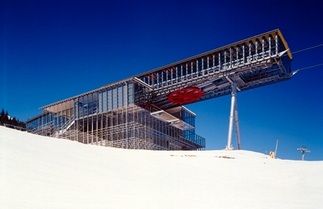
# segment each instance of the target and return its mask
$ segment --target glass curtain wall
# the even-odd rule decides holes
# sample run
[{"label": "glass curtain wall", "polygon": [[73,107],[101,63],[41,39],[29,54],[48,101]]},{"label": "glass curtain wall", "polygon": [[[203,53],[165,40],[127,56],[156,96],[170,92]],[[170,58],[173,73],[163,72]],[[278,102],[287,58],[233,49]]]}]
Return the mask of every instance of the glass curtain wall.
[{"label": "glass curtain wall", "polygon": [[[186,149],[198,149],[203,148],[202,143],[194,144],[195,130],[189,134],[179,129],[172,126],[168,123],[152,117],[149,111],[135,104],[135,89],[142,89],[133,82],[128,81],[90,92],[43,108],[45,113],[27,122],[27,127],[30,132],[78,141],[82,143],[133,149],[173,150]],[[183,111],[183,120],[193,126],[195,125],[195,116],[188,111]]]}]

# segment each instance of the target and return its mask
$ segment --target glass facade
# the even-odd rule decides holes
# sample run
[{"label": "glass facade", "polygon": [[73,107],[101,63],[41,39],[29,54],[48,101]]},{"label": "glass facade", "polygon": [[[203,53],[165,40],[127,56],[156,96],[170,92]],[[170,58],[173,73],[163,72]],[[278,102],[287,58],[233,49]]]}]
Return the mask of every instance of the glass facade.
[{"label": "glass facade", "polygon": [[73,140],[88,144],[88,143],[115,147],[134,149],[173,150],[192,150],[203,149],[205,146],[205,139],[195,134],[195,114],[183,107],[172,113],[172,117],[176,117],[181,124],[185,124],[190,130],[183,130],[172,124],[152,116],[153,109],[146,105],[142,105],[141,92],[146,90],[131,79],[101,88],[72,98],[43,107],[43,113],[27,122],[27,130],[37,134]]},{"label": "glass facade", "polygon": [[[205,142],[204,138],[199,136],[200,135],[195,134],[195,128],[188,130],[184,130],[183,133],[183,137],[188,140],[198,144],[201,144],[204,148],[205,146]],[[185,122],[194,127],[195,127],[195,119],[196,115],[192,112],[185,108],[184,107],[181,111],[181,115],[182,115],[181,119]]]}]

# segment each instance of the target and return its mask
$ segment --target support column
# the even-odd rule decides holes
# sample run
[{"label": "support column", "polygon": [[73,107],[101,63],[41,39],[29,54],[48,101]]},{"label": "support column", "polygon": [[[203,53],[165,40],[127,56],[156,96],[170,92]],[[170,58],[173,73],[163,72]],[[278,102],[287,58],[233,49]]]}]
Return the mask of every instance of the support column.
[{"label": "support column", "polygon": [[228,150],[232,150],[233,149],[232,144],[233,126],[235,122],[236,133],[237,141],[237,146],[239,150],[241,149],[240,132],[239,122],[238,117],[237,98],[236,96],[237,94],[237,87],[235,83],[231,82],[230,81],[232,90],[231,95],[231,105],[229,121],[228,136],[226,149]]},{"label": "support column", "polygon": [[242,149],[241,148],[240,132],[239,121],[238,116],[237,101],[236,99],[235,112],[235,120],[236,130],[237,146],[238,150]]}]

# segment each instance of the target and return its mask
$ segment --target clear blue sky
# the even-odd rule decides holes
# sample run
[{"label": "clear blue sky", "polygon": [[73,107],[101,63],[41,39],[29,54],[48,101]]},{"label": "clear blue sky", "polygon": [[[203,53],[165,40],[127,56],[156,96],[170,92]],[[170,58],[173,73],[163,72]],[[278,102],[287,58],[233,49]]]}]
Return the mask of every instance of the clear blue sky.
[{"label": "clear blue sky", "polygon": [[[292,52],[323,43],[323,4],[319,1],[275,1],[202,1],[141,1],[35,0],[26,1],[18,0],[0,0],[0,108],[5,108],[12,115],[23,121],[40,113],[39,107],[49,104],[164,65],[274,29],[280,28]],[[238,105],[243,149],[264,152],[274,150],[277,138],[279,140],[278,157],[292,159],[300,159],[301,155],[295,150],[302,145],[307,146],[312,152],[305,157],[309,160],[323,160],[323,95],[322,90],[323,66],[300,72],[289,81],[244,92],[238,93]],[[223,149],[226,145],[230,103],[230,95],[187,106],[197,114],[196,132],[207,139],[207,149]],[[323,47],[295,54],[292,66],[294,70],[323,62]]]}]

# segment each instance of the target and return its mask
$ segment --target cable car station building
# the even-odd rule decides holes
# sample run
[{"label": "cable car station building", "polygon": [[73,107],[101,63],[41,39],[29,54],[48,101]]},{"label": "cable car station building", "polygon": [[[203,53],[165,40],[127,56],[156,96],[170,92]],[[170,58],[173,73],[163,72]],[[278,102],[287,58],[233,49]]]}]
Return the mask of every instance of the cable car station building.
[{"label": "cable car station building", "polygon": [[89,92],[42,107],[43,113],[31,119],[26,122],[27,130],[32,133],[77,141],[82,143],[131,149],[171,150],[197,150],[205,148],[205,139],[195,133],[195,114],[183,105],[231,94],[232,98],[229,125],[227,149],[232,148],[232,132],[235,124],[238,148],[240,148],[240,139],[236,96],[237,92],[289,79],[293,76],[290,65],[292,57],[287,44],[279,29],[268,32],[176,62],[130,78],[104,86]]}]

